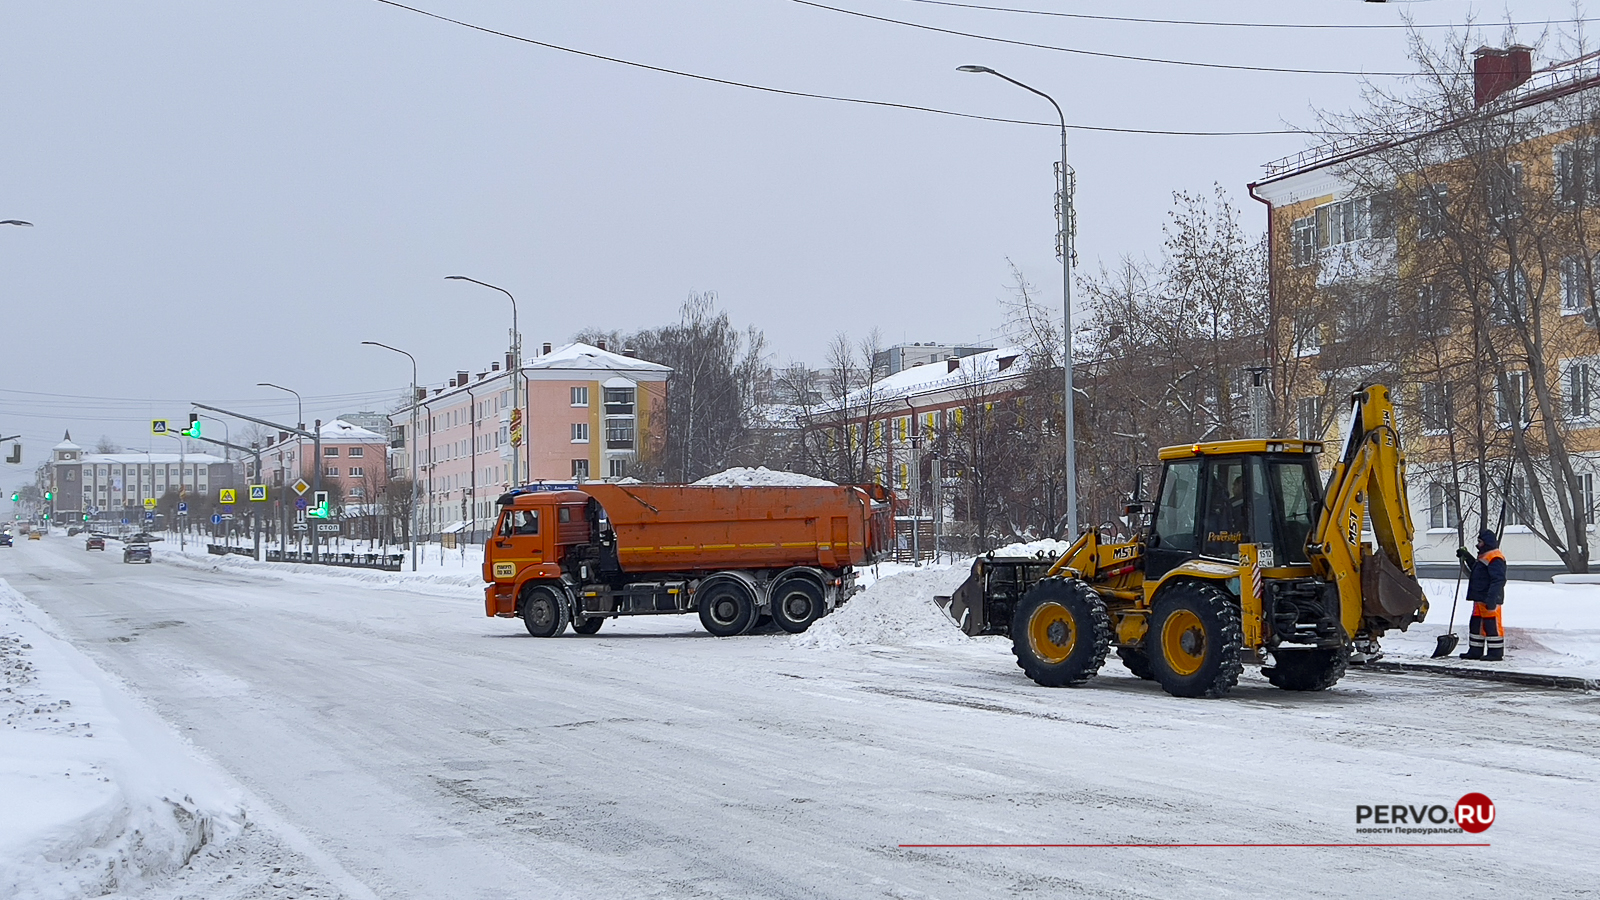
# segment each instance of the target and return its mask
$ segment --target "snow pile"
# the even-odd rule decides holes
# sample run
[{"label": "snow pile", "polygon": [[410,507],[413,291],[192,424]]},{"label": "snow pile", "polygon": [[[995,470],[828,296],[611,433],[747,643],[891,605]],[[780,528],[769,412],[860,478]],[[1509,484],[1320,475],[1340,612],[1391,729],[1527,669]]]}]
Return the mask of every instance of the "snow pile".
[{"label": "snow pile", "polygon": [[999,557],[1033,557],[1037,556],[1050,559],[1057,559],[1071,547],[1071,542],[1054,539],[1043,539],[1030,542],[1014,543],[983,554]]},{"label": "snow pile", "polygon": [[373,586],[446,588],[450,594],[481,595],[484,583],[482,576],[482,549],[476,546],[466,548],[464,560],[461,549],[440,548],[439,544],[420,545],[420,564],[418,572],[411,572],[410,553],[406,554],[403,571],[396,572],[362,568],[303,563],[259,562],[247,556],[210,554],[202,543],[190,542],[187,548],[180,548],[176,541],[170,539],[152,546],[154,560],[159,563],[209,571],[247,571],[252,578],[264,576],[280,578],[303,576],[351,580]]},{"label": "snow pile", "polygon": [[205,847],[224,844],[245,826],[240,796],[190,754],[189,748],[156,716],[135,703],[94,663],[48,630],[48,618],[0,579],[0,713],[5,725],[0,735],[0,896],[19,899],[97,896],[135,890],[176,871]]},{"label": "snow pile", "polygon": [[832,613],[816,622],[807,631],[789,638],[792,646],[805,649],[831,649],[867,645],[930,645],[963,643],[971,640],[933,602],[934,595],[948,595],[968,576],[969,564],[949,566],[926,566],[883,576]]},{"label": "snow pile", "polygon": [[702,478],[692,484],[710,486],[836,486],[833,482],[797,473],[770,470],[765,467],[736,467]]}]

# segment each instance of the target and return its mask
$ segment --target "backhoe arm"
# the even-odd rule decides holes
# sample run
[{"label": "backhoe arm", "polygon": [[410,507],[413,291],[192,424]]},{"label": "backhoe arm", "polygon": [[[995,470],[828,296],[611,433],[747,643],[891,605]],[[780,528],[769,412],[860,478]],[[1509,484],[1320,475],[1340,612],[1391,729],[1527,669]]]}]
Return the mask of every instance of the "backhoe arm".
[{"label": "backhoe arm", "polygon": [[[1413,528],[1405,484],[1405,460],[1387,387],[1373,384],[1352,396],[1352,419],[1342,458],[1336,463],[1325,493],[1325,504],[1307,545],[1315,572],[1338,590],[1341,623],[1350,639],[1365,631],[1377,635],[1390,626],[1403,628],[1426,615],[1427,604],[1415,576]],[[1361,538],[1363,518],[1370,517],[1378,552],[1364,552]]]}]

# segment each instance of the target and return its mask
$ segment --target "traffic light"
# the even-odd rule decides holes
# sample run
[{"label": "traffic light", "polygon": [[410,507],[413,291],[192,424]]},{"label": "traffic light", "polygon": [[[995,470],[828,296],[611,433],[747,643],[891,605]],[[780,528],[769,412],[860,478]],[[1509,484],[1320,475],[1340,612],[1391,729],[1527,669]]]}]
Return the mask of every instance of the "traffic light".
[{"label": "traffic light", "polygon": [[202,435],[202,429],[198,414],[191,413],[189,416],[190,421],[188,427],[183,429],[180,433],[184,436],[195,438],[200,438]]},{"label": "traffic light", "polygon": [[20,443],[14,443],[11,448],[9,455],[5,458],[7,463],[16,464],[21,462],[21,450]]},{"label": "traffic light", "polygon": [[307,512],[307,516],[324,519],[329,518],[329,492],[325,491],[316,491],[313,495],[313,501],[311,507]]},{"label": "traffic light", "polygon": [[53,501],[53,491],[46,491],[44,495],[44,501]]},{"label": "traffic light", "polygon": [[11,501],[14,503],[18,502],[20,498],[20,492],[15,492],[15,490],[11,496]]}]

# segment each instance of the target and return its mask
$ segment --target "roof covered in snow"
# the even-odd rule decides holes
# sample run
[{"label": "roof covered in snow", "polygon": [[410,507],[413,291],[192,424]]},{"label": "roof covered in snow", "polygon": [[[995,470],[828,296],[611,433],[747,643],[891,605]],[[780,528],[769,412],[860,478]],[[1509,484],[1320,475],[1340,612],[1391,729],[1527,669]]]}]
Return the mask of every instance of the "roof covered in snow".
[{"label": "roof covered in snow", "polygon": [[84,455],[81,460],[85,464],[116,464],[120,465],[141,464],[177,464],[181,462],[187,465],[208,465],[230,462],[224,458],[206,453],[188,453],[164,452],[160,453],[126,452],[107,454],[92,453]]},{"label": "roof covered in snow", "polygon": [[320,431],[322,441],[365,443],[370,442],[386,442],[387,438],[383,435],[365,428],[344,421],[336,418],[333,422],[324,423]]},{"label": "roof covered in snow", "polygon": [[860,407],[948,392],[981,396],[1008,388],[1010,384],[1030,371],[1029,360],[1023,349],[1014,345],[961,358],[953,369],[946,363],[927,364],[908,368],[851,393],[846,400],[848,407]]},{"label": "roof covered in snow", "polygon": [[606,372],[626,376],[635,381],[664,381],[672,370],[668,366],[612,352],[581,342],[573,342],[531,359],[524,360],[523,369],[531,377],[541,377],[563,379],[570,378],[573,372],[593,373]]}]

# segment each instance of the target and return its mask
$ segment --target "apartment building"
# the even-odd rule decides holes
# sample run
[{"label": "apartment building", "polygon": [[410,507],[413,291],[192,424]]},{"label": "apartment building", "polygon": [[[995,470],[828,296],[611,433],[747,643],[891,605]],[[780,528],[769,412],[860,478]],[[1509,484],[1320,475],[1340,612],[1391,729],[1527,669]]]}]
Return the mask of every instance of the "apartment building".
[{"label": "apartment building", "polygon": [[233,462],[207,453],[143,452],[92,453],[73,442],[68,431],[52,451],[56,519],[69,523],[87,515],[100,520],[142,516],[145,499],[160,500],[172,491],[198,499],[211,498],[219,488],[238,488],[242,480]]}]

